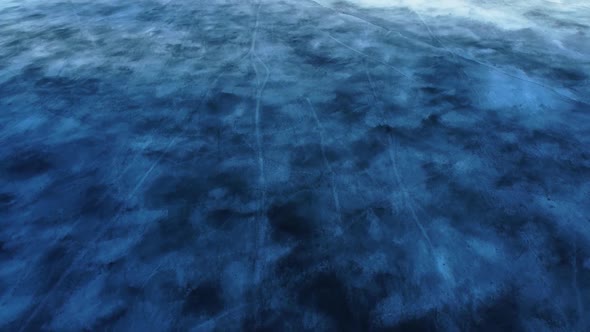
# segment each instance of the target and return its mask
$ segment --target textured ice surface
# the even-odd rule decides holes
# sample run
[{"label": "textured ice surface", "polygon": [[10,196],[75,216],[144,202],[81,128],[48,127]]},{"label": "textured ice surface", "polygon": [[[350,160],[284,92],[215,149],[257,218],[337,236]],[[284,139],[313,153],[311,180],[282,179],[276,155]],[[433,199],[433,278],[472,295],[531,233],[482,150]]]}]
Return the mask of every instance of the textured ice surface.
[{"label": "textured ice surface", "polygon": [[366,0],[358,1],[259,0],[73,1],[0,0],[0,331],[70,331],[93,330],[136,331],[280,330],[509,331],[588,331],[590,327],[590,5],[587,1]]}]

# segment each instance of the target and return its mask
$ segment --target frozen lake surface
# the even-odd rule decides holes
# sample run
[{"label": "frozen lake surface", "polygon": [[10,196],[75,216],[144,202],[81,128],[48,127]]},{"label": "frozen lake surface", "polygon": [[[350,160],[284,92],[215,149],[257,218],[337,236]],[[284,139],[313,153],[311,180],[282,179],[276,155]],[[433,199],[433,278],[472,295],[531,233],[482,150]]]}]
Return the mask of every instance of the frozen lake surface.
[{"label": "frozen lake surface", "polygon": [[5,331],[254,331],[590,331],[590,2],[583,0],[397,0],[320,1],[298,0],[91,0],[0,0],[0,330]]}]

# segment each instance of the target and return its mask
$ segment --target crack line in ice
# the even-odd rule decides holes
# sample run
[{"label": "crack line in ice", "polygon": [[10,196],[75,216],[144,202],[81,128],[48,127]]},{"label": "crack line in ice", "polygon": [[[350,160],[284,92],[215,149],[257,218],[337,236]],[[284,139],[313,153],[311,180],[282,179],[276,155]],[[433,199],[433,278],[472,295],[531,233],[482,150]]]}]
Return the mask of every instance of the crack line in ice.
[{"label": "crack line in ice", "polygon": [[[340,201],[337,189],[335,178],[335,173],[326,155],[325,148],[325,144],[324,129],[311,102],[309,98],[305,98],[308,104],[312,114],[317,126],[320,138],[320,147],[324,165],[328,171],[330,175],[331,189],[332,193],[339,223],[342,224],[342,215]],[[341,232],[338,224],[337,235]]]},{"label": "crack line in ice", "polygon": [[[263,93],[270,76],[270,69],[256,52],[256,44],[260,20],[260,11],[262,4],[259,2],[256,9],[256,17],[254,29],[252,35],[251,47],[249,52],[250,56],[251,64],[255,72],[256,79],[255,122],[255,129],[256,147],[259,175],[258,184],[260,188],[260,197],[258,201],[257,218],[254,228],[256,238],[253,262],[254,266],[254,281],[257,285],[262,277],[262,272],[264,263],[261,258],[261,250],[264,246],[266,230],[265,229],[266,225],[265,221],[266,199],[266,189],[265,164],[261,128],[261,101]],[[260,82],[260,74],[255,63],[257,62],[263,67],[265,72],[264,79]]]},{"label": "crack line in ice", "polygon": [[255,58],[264,68],[266,74],[262,83],[259,80],[259,73],[253,60],[252,65],[256,75],[257,85],[256,97],[255,114],[255,132],[257,147],[259,170],[259,182],[262,187],[263,195],[265,195],[265,184],[264,161],[262,149],[262,136],[260,131],[261,107],[261,98],[270,76],[270,71],[268,67],[256,52],[256,41],[259,23],[259,18],[260,4],[257,10],[255,27],[253,33],[250,54],[251,58]]},{"label": "crack line in ice", "polygon": [[[432,242],[426,230],[418,217],[414,207],[415,203],[414,203],[412,198],[409,194],[407,188],[402,180],[398,170],[396,159],[392,151],[392,146],[394,150],[396,146],[392,141],[391,135],[389,132],[387,135],[388,142],[388,146],[387,150],[390,161],[397,184],[401,191],[403,196],[405,205],[407,206],[410,211],[411,216],[419,230],[425,239],[431,251],[434,251],[434,246],[433,248]],[[365,63],[365,70],[369,81],[373,89],[373,94],[376,99],[376,91],[374,90],[372,80],[367,66]],[[392,209],[398,210],[397,209],[391,198],[389,199]],[[381,115],[383,123],[385,123],[385,115],[381,109]]]},{"label": "crack line in ice", "polygon": [[414,203],[412,198],[409,194],[407,189],[404,184],[399,173],[395,156],[392,152],[392,146],[395,152],[395,146],[392,141],[390,134],[387,134],[388,140],[389,148],[387,149],[389,157],[396,180],[398,185],[401,190],[404,197],[406,205],[410,211],[412,218],[427,242],[431,250],[434,250],[434,248],[427,232],[417,215],[414,207]]},{"label": "crack line in ice", "polygon": [[365,72],[367,76],[369,83],[371,87],[372,93],[374,99],[374,103],[375,105],[378,101],[378,97],[376,92],[376,88],[369,72],[367,63],[365,61]]}]

